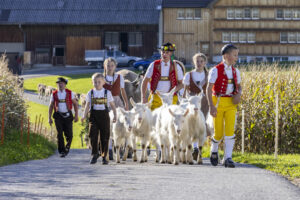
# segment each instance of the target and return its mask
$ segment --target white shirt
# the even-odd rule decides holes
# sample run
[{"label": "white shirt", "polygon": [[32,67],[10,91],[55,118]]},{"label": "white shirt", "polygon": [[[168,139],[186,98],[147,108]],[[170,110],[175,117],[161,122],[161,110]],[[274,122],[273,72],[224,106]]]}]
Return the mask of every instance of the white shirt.
[{"label": "white shirt", "polygon": [[[160,81],[159,80],[156,91],[165,93],[169,92],[171,85],[170,81]],[[165,76],[169,77],[170,63],[170,61],[166,63],[162,61],[161,64],[161,76]],[[145,75],[147,78],[151,78],[153,74],[154,64],[154,62],[152,62],[149,66]],[[177,77],[178,81],[181,81],[183,78],[183,72],[178,63],[176,66],[177,68]]]},{"label": "white shirt", "polygon": [[[115,74],[113,79],[113,76],[106,75],[106,83],[112,85],[114,80],[115,81],[116,81],[118,77],[119,74]],[[120,75],[120,88],[124,88],[124,79],[122,75]]]},{"label": "white shirt", "polygon": [[[215,67],[211,69],[209,73],[208,80],[209,83],[215,83],[218,76],[218,71],[216,67]],[[224,61],[225,72],[226,74],[228,79],[233,79],[232,66],[228,66]],[[227,85],[226,94],[227,95],[231,94],[234,90],[234,84],[232,83]],[[241,80],[240,71],[236,68],[235,67],[236,71],[237,79],[237,83],[240,84]]]},{"label": "white shirt", "polygon": [[192,74],[192,79],[196,85],[200,88],[202,88],[205,84],[205,71],[199,72],[198,72],[194,70],[190,73],[186,73],[183,80],[183,84],[189,86],[190,84],[190,74]]},{"label": "white shirt", "polygon": [[[68,112],[67,105],[66,103],[58,103],[58,112],[60,112],[64,113]],[[57,95],[59,100],[65,100],[66,98],[66,91],[64,90],[62,91],[58,90]],[[50,105],[53,101],[54,102],[53,94],[51,94],[50,101]],[[73,92],[71,92],[71,99],[74,100],[75,100],[75,96]]]},{"label": "white shirt", "polygon": [[[93,92],[93,97],[96,98],[104,98],[105,94],[104,92],[106,90],[103,88],[100,90],[96,90],[94,87]],[[109,105],[109,103],[114,101],[111,93],[108,89],[107,92],[107,105]],[[105,110],[105,105],[103,104],[95,104],[93,108],[95,110]],[[89,102],[90,104],[90,110],[91,108],[91,90],[90,90],[87,95],[86,98],[86,102]]]}]

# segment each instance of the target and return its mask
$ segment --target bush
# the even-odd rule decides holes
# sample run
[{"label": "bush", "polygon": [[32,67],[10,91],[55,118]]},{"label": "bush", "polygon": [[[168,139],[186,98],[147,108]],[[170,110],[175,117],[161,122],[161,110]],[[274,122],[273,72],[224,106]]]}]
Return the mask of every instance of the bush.
[{"label": "bush", "polygon": [[27,116],[26,111],[26,106],[22,96],[23,92],[23,90],[19,85],[18,77],[13,75],[9,70],[8,67],[8,61],[5,56],[6,55],[2,55],[0,58],[0,107],[1,105],[0,111],[1,115],[0,116],[1,122],[2,120],[2,107],[4,103],[5,105],[5,128],[11,128],[13,127],[18,128],[20,127],[21,119],[22,114],[24,114],[24,118]]},{"label": "bush", "polygon": [[242,114],[241,109],[245,109],[245,151],[257,153],[273,153],[275,144],[275,101],[276,95],[278,92],[279,104],[279,145],[278,143],[279,153],[300,153],[300,98],[300,66],[294,66],[288,69],[281,68],[276,65],[259,65],[249,67],[245,70],[241,70],[243,94],[242,95],[242,101],[240,105],[236,130],[237,134],[237,142],[236,147],[239,151],[241,148],[241,128]]}]

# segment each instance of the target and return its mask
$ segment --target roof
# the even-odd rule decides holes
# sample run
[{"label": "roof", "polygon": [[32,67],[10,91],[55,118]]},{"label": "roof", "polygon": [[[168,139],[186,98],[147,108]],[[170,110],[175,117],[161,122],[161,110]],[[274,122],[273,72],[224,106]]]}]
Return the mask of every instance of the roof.
[{"label": "roof", "polygon": [[0,0],[0,24],[97,24],[101,25],[106,24],[158,24],[159,20],[159,14],[161,7],[162,0]]},{"label": "roof", "polygon": [[165,8],[205,8],[209,6],[210,4],[211,3],[215,1],[216,0],[163,0],[162,7]]}]

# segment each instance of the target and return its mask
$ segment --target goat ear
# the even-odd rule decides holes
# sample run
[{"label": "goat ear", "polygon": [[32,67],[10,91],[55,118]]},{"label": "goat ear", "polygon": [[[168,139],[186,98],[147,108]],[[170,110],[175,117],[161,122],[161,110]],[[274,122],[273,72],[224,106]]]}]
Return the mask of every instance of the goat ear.
[{"label": "goat ear", "polygon": [[133,107],[135,107],[136,103],[134,101],[132,97],[130,97],[130,102]]},{"label": "goat ear", "polygon": [[174,116],[174,114],[171,110],[170,107],[168,110],[171,115]]},{"label": "goat ear", "polygon": [[186,117],[189,112],[189,110],[188,108],[184,114],[184,117]]}]

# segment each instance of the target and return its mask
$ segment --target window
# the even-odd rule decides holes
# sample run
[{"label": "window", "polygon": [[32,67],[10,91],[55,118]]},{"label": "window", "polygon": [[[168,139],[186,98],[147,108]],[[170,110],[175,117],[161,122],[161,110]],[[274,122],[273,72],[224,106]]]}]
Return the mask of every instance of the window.
[{"label": "window", "polygon": [[240,33],[239,34],[239,42],[242,43],[246,43],[247,41],[247,34],[242,32]]},{"label": "window", "polygon": [[227,9],[227,19],[234,19],[235,18],[235,14],[234,9]]},{"label": "window", "polygon": [[284,61],[288,61],[288,57],[282,57],[281,60]]},{"label": "window", "polygon": [[122,57],[122,52],[120,51],[116,51],[116,57]]},{"label": "window", "polygon": [[252,19],[259,19],[259,9],[252,9]]},{"label": "window", "polygon": [[236,43],[239,41],[239,37],[238,33],[231,33],[231,42]]},{"label": "window", "polygon": [[293,13],[292,10],[288,9],[284,10],[284,19],[290,19],[293,17]]},{"label": "window", "polygon": [[192,9],[186,9],[186,19],[193,19],[194,17],[194,10]]},{"label": "window", "polygon": [[239,63],[247,63],[247,57],[246,56],[243,56],[239,57]]},{"label": "window", "polygon": [[196,8],[195,11],[195,19],[200,19],[201,17],[201,9],[200,8]]},{"label": "window", "polygon": [[108,57],[114,57],[114,52],[112,51],[108,51],[107,54]]},{"label": "window", "polygon": [[277,9],[276,12],[276,18],[279,19],[283,19],[284,18],[284,14],[283,9]]},{"label": "window", "polygon": [[248,43],[255,43],[256,39],[256,37],[255,33],[249,33],[247,34],[248,38]]},{"label": "window", "polygon": [[231,41],[230,34],[231,33],[222,33],[222,39],[224,43],[229,43]]},{"label": "window", "polygon": [[115,45],[119,45],[119,33],[117,32],[106,32],[105,35],[105,44],[106,46]]},{"label": "window", "polygon": [[263,62],[263,57],[256,57],[255,59],[257,63],[259,63]]},{"label": "window", "polygon": [[177,19],[184,19],[185,17],[185,13],[184,9],[178,9],[177,14]]},{"label": "window", "polygon": [[274,62],[280,62],[280,57],[274,57]]},{"label": "window", "polygon": [[203,44],[202,47],[202,53],[207,54],[209,53],[209,45],[207,44]]},{"label": "window", "polygon": [[300,17],[300,10],[295,10],[294,13],[294,19],[298,19],[299,21]]},{"label": "window", "polygon": [[288,33],[288,42],[291,43],[296,43],[297,39],[297,37],[296,33]]},{"label": "window", "polygon": [[282,33],[280,33],[280,42],[283,43],[287,43],[288,41],[288,34],[284,32]]},{"label": "window", "polygon": [[132,32],[128,33],[129,40],[128,43],[129,46],[142,46],[142,33],[138,32]]},{"label": "window", "polygon": [[242,19],[243,17],[243,10],[241,9],[236,9],[235,12],[235,18],[238,19]]},{"label": "window", "polygon": [[297,43],[300,43],[300,32],[298,32],[297,35]]},{"label": "window", "polygon": [[268,63],[273,62],[273,57],[267,57],[266,60],[267,58],[267,62],[270,62]]},{"label": "window", "polygon": [[244,18],[247,19],[251,19],[251,9],[247,8],[244,10]]}]

